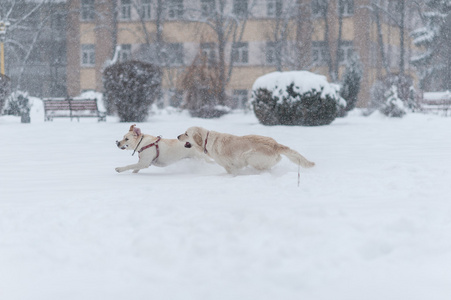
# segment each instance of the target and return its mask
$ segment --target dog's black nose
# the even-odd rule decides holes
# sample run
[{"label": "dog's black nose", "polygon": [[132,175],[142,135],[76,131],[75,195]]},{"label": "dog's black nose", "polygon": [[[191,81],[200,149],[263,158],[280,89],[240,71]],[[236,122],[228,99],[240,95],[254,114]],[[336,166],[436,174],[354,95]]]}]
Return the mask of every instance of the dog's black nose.
[{"label": "dog's black nose", "polygon": [[120,142],[118,141],[116,141],[116,145],[119,147],[120,146]]},{"label": "dog's black nose", "polygon": [[178,138],[176,139],[180,140],[181,135],[180,135],[176,137]]}]

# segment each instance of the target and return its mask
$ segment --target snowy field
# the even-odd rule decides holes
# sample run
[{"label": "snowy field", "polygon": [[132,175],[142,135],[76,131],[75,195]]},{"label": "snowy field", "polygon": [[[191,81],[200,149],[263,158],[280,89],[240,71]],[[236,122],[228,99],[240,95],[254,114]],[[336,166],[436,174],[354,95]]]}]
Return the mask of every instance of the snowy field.
[{"label": "snowy field", "polygon": [[301,184],[297,187],[297,167],[285,158],[269,172],[259,173],[245,169],[240,176],[229,176],[222,167],[204,162],[185,160],[165,168],[150,167],[137,174],[115,172],[113,168],[137,162],[130,151],[120,151],[114,143],[128,131],[129,125],[110,118],[104,124],[84,118],[79,122],[60,119],[44,123],[42,113],[34,111],[31,124],[21,124],[19,118],[0,116],[0,135],[3,143],[0,152],[0,300],[116,300],[181,299],[230,300],[300,300],[451,300],[451,118],[411,114],[402,119],[388,119],[378,114],[363,118],[357,111],[324,127],[261,126],[252,114],[234,113],[217,120],[192,119],[185,114],[162,111],[150,117],[148,122],[138,124],[144,133],[174,138],[188,127],[198,125],[213,130],[241,135],[258,134],[269,136],[299,152],[317,164],[313,169],[301,169]]}]

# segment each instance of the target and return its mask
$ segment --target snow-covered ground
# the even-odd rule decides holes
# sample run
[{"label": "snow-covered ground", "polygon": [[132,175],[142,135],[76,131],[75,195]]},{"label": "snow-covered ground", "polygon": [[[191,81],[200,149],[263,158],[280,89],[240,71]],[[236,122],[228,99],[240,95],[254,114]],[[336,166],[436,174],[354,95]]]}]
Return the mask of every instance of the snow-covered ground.
[{"label": "snow-covered ground", "polygon": [[197,299],[214,300],[246,299],[273,300],[363,300],[446,300],[451,299],[451,118],[413,114],[400,119],[389,119],[377,114],[365,118],[356,112],[325,127],[261,126],[252,114],[233,113],[216,120],[193,119],[182,113],[159,112],[137,126],[145,133],[172,138],[194,125],[239,135],[250,134],[267,135],[296,150],[317,164],[313,169],[301,169],[301,184],[297,188],[297,167],[285,158],[271,171],[260,174],[245,169],[240,176],[232,177],[221,167],[201,161],[183,161],[165,168],[152,167],[137,174],[115,172],[113,168],[136,162],[130,151],[120,151],[114,143],[128,131],[129,125],[110,118],[104,124],[84,118],[79,122],[60,119],[43,123],[42,110],[34,108],[31,124],[21,124],[17,117],[0,117],[0,135],[2,142],[0,155],[0,300],[99,300]]}]

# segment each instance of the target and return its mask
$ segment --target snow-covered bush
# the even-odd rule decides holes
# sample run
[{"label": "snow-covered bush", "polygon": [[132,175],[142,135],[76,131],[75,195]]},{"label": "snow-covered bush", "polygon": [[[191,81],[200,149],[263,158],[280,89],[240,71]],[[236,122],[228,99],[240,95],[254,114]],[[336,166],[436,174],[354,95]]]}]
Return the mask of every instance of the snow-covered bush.
[{"label": "snow-covered bush", "polygon": [[340,92],[340,96],[346,100],[346,107],[344,111],[345,113],[355,108],[358,98],[358,94],[360,90],[360,86],[363,73],[362,65],[357,54],[353,54],[350,59],[349,63],[346,67],[341,86]]},{"label": "snow-covered bush", "polygon": [[406,114],[406,110],[403,101],[398,97],[398,93],[397,88],[394,84],[387,92],[385,96],[385,102],[380,109],[381,112],[385,115],[389,117],[402,117]]},{"label": "snow-covered bush", "polygon": [[10,91],[10,80],[7,76],[0,74],[0,115],[6,103],[6,100],[9,95]]},{"label": "snow-covered bush", "polygon": [[21,123],[30,123],[30,111],[31,107],[29,99],[28,93],[19,91],[16,91],[7,98],[7,102],[5,110],[5,114],[8,115],[21,116]]},{"label": "snow-covered bush", "polygon": [[28,113],[30,110],[29,98],[28,93],[20,91],[16,91],[11,94],[7,99],[7,103],[5,109],[5,114],[9,115],[20,116],[25,113]]},{"label": "snow-covered bush", "polygon": [[104,96],[105,106],[117,112],[121,122],[142,122],[147,118],[150,108],[157,96],[160,88],[161,80],[161,72],[158,67],[150,64],[138,61],[128,61],[117,63],[106,68],[103,73],[103,82],[105,91]]},{"label": "snow-covered bush", "polygon": [[275,72],[267,74],[258,78],[255,82],[252,89],[252,105],[256,116],[263,125],[297,125],[314,126],[330,124],[337,116],[338,112],[346,106],[346,102],[339,95],[337,86],[332,84],[328,83],[325,76],[319,75],[306,71],[293,71],[289,72]]},{"label": "snow-covered bush", "polygon": [[415,104],[417,96],[413,87],[413,81],[412,77],[408,75],[394,74],[390,74],[382,79],[376,81],[373,85],[371,89],[371,100],[369,108],[372,111],[379,109],[385,106],[387,97],[386,95],[387,91],[391,90],[394,85],[397,89],[397,95],[400,100],[408,107],[414,109]]}]

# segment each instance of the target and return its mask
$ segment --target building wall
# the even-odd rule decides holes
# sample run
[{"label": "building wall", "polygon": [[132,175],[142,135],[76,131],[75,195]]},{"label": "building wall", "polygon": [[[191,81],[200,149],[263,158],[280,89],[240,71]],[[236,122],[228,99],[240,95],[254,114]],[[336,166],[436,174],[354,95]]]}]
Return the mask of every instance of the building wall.
[{"label": "building wall", "polygon": [[74,96],[79,95],[82,89],[81,84],[80,50],[81,51],[80,45],[82,41],[81,42],[80,28],[81,26],[79,13],[80,5],[80,0],[73,0],[67,2],[67,11],[68,11],[66,32],[67,32],[67,78],[67,92],[69,96]]},{"label": "building wall", "polygon": [[[146,41],[142,24],[133,8],[131,20],[114,19],[114,1],[96,1],[97,15],[110,16],[109,18],[98,18],[91,22],[81,21],[79,16],[80,0],[69,0],[68,4],[69,14],[68,23],[68,94],[74,96],[87,89],[102,91],[102,72],[105,62],[113,57],[115,45],[131,45],[132,57]],[[351,16],[346,16],[343,20],[342,40],[353,41],[355,49],[359,54],[364,66],[364,74],[358,106],[364,107],[368,104],[371,87],[375,80],[384,75],[377,49],[377,36],[369,7],[370,0],[355,0],[355,13]],[[264,74],[276,70],[275,65],[267,65],[264,51],[267,41],[271,40],[271,29],[274,25],[275,19],[266,17],[266,1],[249,1],[252,5],[253,17],[247,21],[242,40],[249,44],[249,60],[247,64],[235,66],[228,86],[228,92],[231,96],[234,90],[250,90],[255,79]],[[215,42],[214,35],[207,25],[194,22],[165,20],[163,34],[166,42],[183,44],[183,65],[164,70],[163,85],[164,90],[177,89],[185,67],[190,65],[199,51],[199,43]],[[290,26],[297,29],[292,31],[289,36],[294,45],[299,40],[302,56],[298,60],[297,67],[319,73],[330,77],[328,66],[312,64],[312,41],[324,41],[325,22],[320,18],[313,18],[311,14],[311,0],[298,0],[301,5],[300,18],[291,22],[299,22]],[[330,32],[329,42],[332,54],[331,60],[335,61],[335,52],[337,48],[338,24],[337,6],[336,1],[330,1],[328,24]],[[394,58],[399,46],[399,40],[397,30],[393,25],[383,23],[385,45]],[[95,44],[96,65],[87,67],[80,66],[82,44]],[[145,30],[154,35],[156,31],[155,20],[155,10],[152,10],[152,19],[145,22]],[[339,65],[339,74],[344,73],[345,65]],[[283,0],[284,4],[293,4],[296,0]],[[190,0],[190,5],[197,3],[200,8],[200,1]],[[226,48],[228,56],[231,47],[230,42]],[[396,69],[396,59],[392,60],[392,66]],[[406,45],[411,45],[406,34]],[[120,9],[120,0],[115,3]],[[229,9],[233,0],[228,0]],[[227,64],[230,58],[226,56]]]}]

